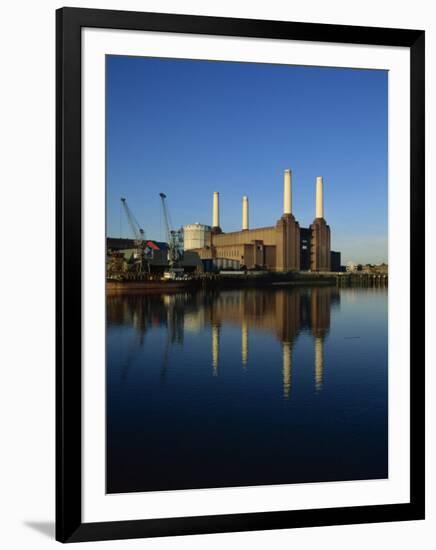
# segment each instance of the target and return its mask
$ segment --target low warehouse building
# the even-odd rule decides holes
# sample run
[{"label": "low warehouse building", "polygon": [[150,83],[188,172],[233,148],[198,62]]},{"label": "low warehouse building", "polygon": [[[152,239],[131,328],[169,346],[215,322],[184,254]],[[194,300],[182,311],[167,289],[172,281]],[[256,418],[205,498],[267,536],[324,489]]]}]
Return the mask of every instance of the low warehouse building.
[{"label": "low warehouse building", "polygon": [[[162,273],[167,270],[169,266],[168,257],[168,243],[151,240],[147,240],[145,244],[145,252],[151,273]],[[114,238],[107,238],[107,249],[108,253],[113,252],[119,252],[123,254],[124,258],[127,262],[133,260],[137,255],[137,250],[134,239]],[[186,272],[203,272],[203,265],[199,255],[196,251],[191,250],[184,252],[183,256],[179,263],[181,268]]]}]

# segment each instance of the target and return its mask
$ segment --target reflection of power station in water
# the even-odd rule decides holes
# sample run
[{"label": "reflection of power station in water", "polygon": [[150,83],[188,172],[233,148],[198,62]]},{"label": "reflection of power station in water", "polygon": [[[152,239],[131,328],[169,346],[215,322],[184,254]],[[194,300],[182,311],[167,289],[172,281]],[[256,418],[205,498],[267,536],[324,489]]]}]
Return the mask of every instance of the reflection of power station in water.
[{"label": "reflection of power station in water", "polygon": [[[222,326],[231,325],[240,329],[240,347],[239,364],[245,370],[250,371],[250,360],[255,361],[256,357],[250,358],[249,345],[251,332],[267,331],[274,334],[281,345],[281,371],[282,393],[285,400],[292,395],[295,344],[301,332],[311,334],[313,338],[313,379],[315,392],[320,392],[324,384],[324,343],[330,327],[330,310],[339,300],[339,293],[335,288],[321,287],[281,290],[272,289],[260,293],[256,290],[246,289],[239,291],[222,291],[215,293],[184,293],[171,295],[115,296],[108,301],[108,321],[111,325],[128,323],[136,328],[141,337],[151,328],[165,327],[167,332],[166,347],[163,351],[165,373],[170,362],[168,346],[184,342],[184,334],[200,334],[206,326],[210,326],[210,363],[212,374],[217,377],[220,373],[221,347],[226,344],[222,340]],[[234,356],[231,363],[238,362],[238,358]]]},{"label": "reflection of power station in water", "polygon": [[330,327],[330,310],[332,302],[337,301],[337,291],[330,288],[313,288],[302,291],[273,291],[261,294],[247,290],[239,293],[229,292],[222,292],[214,299],[210,314],[211,330],[211,347],[213,374],[218,376],[220,357],[220,327],[224,324],[232,324],[241,326],[241,362],[243,369],[247,367],[249,360],[249,340],[250,328],[257,330],[267,330],[275,333],[282,344],[282,374],[283,396],[287,400],[291,394],[292,383],[293,349],[301,329],[309,329],[313,336],[314,348],[314,387],[316,392],[322,391],[324,372],[324,341]]}]

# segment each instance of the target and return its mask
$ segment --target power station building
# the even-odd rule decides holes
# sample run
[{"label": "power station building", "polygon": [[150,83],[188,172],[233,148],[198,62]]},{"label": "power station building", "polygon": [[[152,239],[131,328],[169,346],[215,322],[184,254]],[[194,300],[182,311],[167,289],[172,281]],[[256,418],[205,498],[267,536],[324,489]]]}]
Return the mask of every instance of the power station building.
[{"label": "power station building", "polygon": [[235,266],[249,268],[260,267],[277,272],[308,270],[320,272],[331,271],[330,229],[324,218],[323,183],[322,177],[316,177],[316,198],[315,219],[309,228],[301,228],[292,211],[292,172],[288,169],[284,171],[283,214],[274,226],[249,229],[249,200],[245,195],[242,199],[242,230],[226,233],[222,231],[220,224],[219,193],[213,193],[213,206],[212,227],[196,224],[184,226],[184,250],[195,250],[202,260],[211,260],[217,263],[228,260]]}]

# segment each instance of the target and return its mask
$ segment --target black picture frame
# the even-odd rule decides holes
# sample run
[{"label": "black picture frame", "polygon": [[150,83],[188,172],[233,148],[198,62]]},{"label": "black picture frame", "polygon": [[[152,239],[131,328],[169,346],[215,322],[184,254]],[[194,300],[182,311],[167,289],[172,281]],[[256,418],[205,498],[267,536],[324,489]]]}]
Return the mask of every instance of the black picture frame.
[{"label": "black picture frame", "polygon": [[[57,301],[56,440],[56,540],[69,542],[259,530],[314,526],[424,519],[424,413],[424,312],[425,296],[422,265],[424,260],[424,180],[425,93],[424,76],[425,32],[418,30],[380,28],[167,14],[70,8],[61,8],[56,14],[56,98],[57,262]],[[410,89],[411,143],[410,151],[411,229],[411,297],[410,400],[411,409],[410,503],[191,517],[86,523],[82,523],[82,469],[81,386],[82,338],[81,333],[82,303],[81,273],[82,269],[81,188],[81,52],[82,46],[81,31],[84,27],[154,31],[324,42],[395,46],[409,48],[411,65]]]}]

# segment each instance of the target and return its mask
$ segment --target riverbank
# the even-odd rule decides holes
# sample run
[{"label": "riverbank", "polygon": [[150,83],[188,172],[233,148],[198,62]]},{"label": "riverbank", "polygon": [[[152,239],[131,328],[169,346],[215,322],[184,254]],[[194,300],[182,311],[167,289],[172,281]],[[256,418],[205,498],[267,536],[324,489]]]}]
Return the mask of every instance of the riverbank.
[{"label": "riverbank", "polygon": [[172,280],[127,280],[123,281],[107,280],[106,287],[108,294],[177,292],[194,289],[228,289],[291,286],[299,286],[384,287],[388,287],[388,274],[371,274],[358,272],[352,273],[329,273],[299,272],[277,273],[262,271],[228,271],[217,274],[206,274],[188,279]]},{"label": "riverbank", "polygon": [[275,273],[264,271],[229,272],[177,280],[129,280],[123,281],[107,280],[106,287],[108,294],[148,292],[179,292],[183,290],[199,289],[240,288],[252,288],[269,286],[316,285],[336,285],[337,280],[336,274],[324,273],[307,273],[303,272]]},{"label": "riverbank", "polygon": [[218,274],[209,274],[188,279],[172,280],[130,280],[122,281],[108,280],[106,284],[107,294],[142,293],[169,293],[197,289],[227,289],[293,286],[299,286],[382,287],[388,287],[388,274],[348,273],[324,273],[302,272],[276,273],[262,271],[232,272],[228,271]]}]

